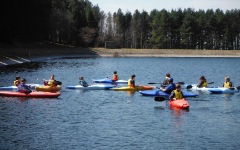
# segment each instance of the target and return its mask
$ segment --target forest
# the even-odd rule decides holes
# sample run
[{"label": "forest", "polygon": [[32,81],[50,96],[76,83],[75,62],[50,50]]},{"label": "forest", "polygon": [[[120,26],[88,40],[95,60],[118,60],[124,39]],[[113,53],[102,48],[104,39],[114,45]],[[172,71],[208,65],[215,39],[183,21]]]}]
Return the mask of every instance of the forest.
[{"label": "forest", "polygon": [[129,11],[125,12],[120,8],[113,13],[102,11],[98,5],[94,5],[88,0],[21,0],[2,1],[2,5],[0,37],[1,42],[7,44],[12,44],[13,39],[20,39],[26,41],[45,41],[55,43],[62,43],[65,45],[71,45],[81,47],[105,47],[105,41],[115,41],[117,48],[156,49],[205,49],[228,50],[239,50],[240,22],[240,9],[222,11],[220,8],[215,10],[209,9],[207,11],[201,10],[196,11],[192,8],[178,9],[168,11],[164,9],[160,10],[155,9],[150,12],[136,10],[133,14]]}]

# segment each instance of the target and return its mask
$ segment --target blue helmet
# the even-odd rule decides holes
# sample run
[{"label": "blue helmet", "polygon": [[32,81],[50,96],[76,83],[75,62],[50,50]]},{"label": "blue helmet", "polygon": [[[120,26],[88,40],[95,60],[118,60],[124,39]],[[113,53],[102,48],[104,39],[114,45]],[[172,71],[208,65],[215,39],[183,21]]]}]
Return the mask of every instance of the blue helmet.
[{"label": "blue helmet", "polygon": [[169,78],[168,80],[169,82],[173,82],[173,78]]}]

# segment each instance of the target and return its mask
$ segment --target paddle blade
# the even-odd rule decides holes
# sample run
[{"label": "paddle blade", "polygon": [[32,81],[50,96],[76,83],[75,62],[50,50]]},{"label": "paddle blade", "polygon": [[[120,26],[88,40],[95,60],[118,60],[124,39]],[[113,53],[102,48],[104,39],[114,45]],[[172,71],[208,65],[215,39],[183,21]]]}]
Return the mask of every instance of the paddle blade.
[{"label": "paddle blade", "polygon": [[209,84],[213,84],[215,82],[209,82],[211,83],[207,83]]},{"label": "paddle blade", "polygon": [[182,82],[178,82],[178,84],[181,84],[182,85],[186,83]]},{"label": "paddle blade", "polygon": [[155,101],[164,101],[167,100],[163,97],[155,97]]},{"label": "paddle blade", "polygon": [[193,87],[192,85],[189,85],[185,88],[189,89]]},{"label": "paddle blade", "polygon": [[240,86],[239,86],[235,88],[239,89],[237,90],[240,90]]}]

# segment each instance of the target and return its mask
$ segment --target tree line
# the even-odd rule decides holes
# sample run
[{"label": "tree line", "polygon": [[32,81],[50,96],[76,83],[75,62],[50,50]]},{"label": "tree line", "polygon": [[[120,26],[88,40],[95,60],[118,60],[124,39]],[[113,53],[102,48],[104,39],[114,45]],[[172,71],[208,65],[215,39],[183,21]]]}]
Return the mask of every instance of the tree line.
[{"label": "tree line", "polygon": [[142,12],[136,10],[133,14],[128,11],[125,13],[119,8],[117,12],[112,13],[106,13],[100,9],[99,5],[94,5],[88,0],[24,0],[20,1],[16,0],[2,2],[3,6],[2,11],[2,24],[0,38],[2,42],[11,44],[14,39],[21,39],[33,41],[42,40],[61,43],[69,45],[74,45],[82,47],[104,47],[105,41],[116,41],[116,47],[146,49],[152,48],[167,49],[217,49],[228,50],[232,49],[239,50],[240,20],[240,10],[228,10],[225,12],[219,9],[215,10],[210,9],[206,11],[202,10],[195,11],[191,8],[174,10],[168,11],[164,9],[160,10],[154,9],[149,13],[143,10]]}]

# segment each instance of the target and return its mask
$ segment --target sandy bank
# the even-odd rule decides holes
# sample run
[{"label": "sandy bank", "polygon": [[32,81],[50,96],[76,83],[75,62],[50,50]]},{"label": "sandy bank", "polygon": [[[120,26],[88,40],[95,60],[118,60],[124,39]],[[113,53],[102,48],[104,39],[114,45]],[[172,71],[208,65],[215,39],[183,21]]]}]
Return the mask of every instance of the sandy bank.
[{"label": "sandy bank", "polygon": [[81,48],[59,47],[57,48],[1,48],[0,55],[0,66],[9,65],[19,63],[23,63],[31,61],[36,61],[40,59],[42,60],[51,58],[56,57],[66,57],[70,56],[85,57],[240,57],[240,50],[186,50],[170,49],[172,50],[166,49],[115,49],[93,48]]}]

